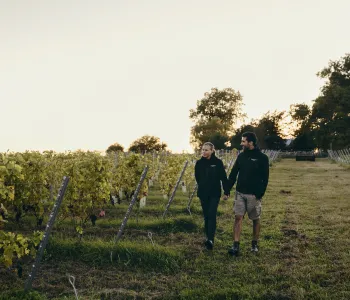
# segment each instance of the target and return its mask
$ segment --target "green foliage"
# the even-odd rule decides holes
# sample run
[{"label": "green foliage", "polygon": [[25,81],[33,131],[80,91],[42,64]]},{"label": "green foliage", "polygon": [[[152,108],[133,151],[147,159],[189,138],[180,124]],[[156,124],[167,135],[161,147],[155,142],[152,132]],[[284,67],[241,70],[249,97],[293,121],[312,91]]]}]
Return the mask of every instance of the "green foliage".
[{"label": "green foliage", "polygon": [[199,120],[191,129],[191,144],[194,146],[195,150],[199,150],[202,145],[206,142],[212,142],[216,149],[226,149],[227,147],[226,145],[229,139],[228,133],[229,131],[229,126],[220,119],[216,117],[209,120]]},{"label": "green foliage", "polygon": [[242,112],[243,99],[240,93],[231,88],[227,88],[220,90],[217,88],[212,88],[210,92],[206,92],[201,100],[197,100],[197,109],[190,109],[190,118],[196,122],[200,120],[203,121],[209,121],[215,118],[221,119],[223,123],[229,126],[233,126],[236,122],[244,117],[244,115]]},{"label": "green foliage", "polygon": [[[146,159],[140,154],[132,153],[126,156],[122,155],[118,157],[118,165],[114,167],[113,172],[112,182],[113,190],[117,193],[122,190],[129,198],[135,190],[138,183],[141,177],[143,171],[147,163],[151,163],[150,164],[151,173],[147,173],[147,179],[155,173],[155,168],[152,163],[152,161],[149,157]],[[145,180],[142,185],[139,194],[139,198],[148,194],[148,187],[147,180]]]},{"label": "green foliage", "polygon": [[316,144],[313,137],[312,132],[305,132],[307,133],[300,134],[293,140],[292,145],[292,149],[296,151],[305,151],[309,150],[310,151],[315,149],[317,145]]},{"label": "green foliage", "polygon": [[49,163],[45,156],[38,152],[27,152],[21,154],[24,160],[22,167],[23,180],[16,183],[16,191],[15,204],[17,211],[21,211],[30,207],[37,219],[38,220],[43,218],[45,203],[49,202],[50,194],[50,186],[48,180],[48,170],[52,167]]},{"label": "green foliage", "polygon": [[106,153],[118,152],[119,151],[123,152],[124,151],[124,147],[118,143],[113,143],[115,144],[110,145],[106,151]]},{"label": "green foliage", "polygon": [[20,164],[23,160],[22,155],[11,155],[7,153],[0,153],[0,203],[4,205],[7,203],[12,203],[15,199],[15,183],[19,180],[23,179],[24,177],[22,173],[22,168]]},{"label": "green foliage", "polygon": [[205,93],[202,99],[197,101],[197,105],[196,109],[190,109],[190,118],[196,123],[191,129],[191,143],[195,149],[199,149],[204,142],[210,141],[215,145],[217,149],[225,149],[231,132],[232,132],[233,128],[237,121],[244,119],[245,115],[242,111],[243,100],[241,94],[231,88],[227,88],[220,90],[216,88],[212,88],[210,92]]},{"label": "green foliage", "polygon": [[160,142],[160,138],[153,136],[146,135],[136,140],[130,145],[129,150],[129,151],[139,153],[143,153],[153,151],[162,151],[166,149],[167,145],[166,143]]},{"label": "green foliage", "polygon": [[161,271],[166,273],[173,272],[179,269],[183,259],[181,253],[160,245],[155,245],[128,241],[124,241],[116,243],[103,241],[97,239],[92,242],[85,241],[79,242],[72,240],[64,239],[66,240],[54,240],[49,243],[47,250],[50,255],[51,259],[59,258],[61,260],[71,260],[80,261],[95,266],[112,265],[124,265],[130,267],[135,267],[150,271]]},{"label": "green foliage", "polygon": [[26,292],[21,290],[17,291],[19,290],[16,291],[2,292],[0,296],[0,300],[46,300],[47,298],[36,291],[32,291]]},{"label": "green foliage", "polygon": [[233,149],[231,148],[241,149],[241,146],[240,146],[243,133],[248,131],[250,132],[254,132],[257,136],[259,145],[263,140],[263,134],[258,134],[256,129],[253,125],[249,125],[243,124],[242,126],[235,130],[235,132],[230,139],[230,148]]},{"label": "green foliage", "polygon": [[27,255],[35,256],[36,252],[36,246],[38,246],[42,238],[42,232],[37,232],[39,231],[35,231],[32,238],[25,237],[21,234],[17,234],[9,232],[0,231],[0,263],[8,267],[12,266],[14,259],[19,259]]},{"label": "green foliage", "polygon": [[[187,197],[177,192],[175,205],[170,208],[171,218],[161,219],[164,206],[157,184],[151,189],[147,205],[137,219],[132,213],[122,239],[116,244],[112,242],[128,206],[126,202],[108,208],[108,214],[94,226],[85,230],[82,240],[77,240],[71,222],[67,221],[55,227],[42,262],[42,267],[36,278],[35,288],[49,299],[74,298],[74,292],[67,278],[67,274],[75,275],[79,297],[85,299],[108,299],[258,299],[348,299],[350,294],[348,241],[349,203],[347,194],[350,172],[326,159],[318,159],[318,164],[285,159],[271,168],[270,181],[264,201],[264,213],[261,220],[260,252],[256,255],[249,252],[252,232],[251,221],[244,217],[241,238],[241,257],[234,258],[227,255],[227,249],[232,243],[232,226],[235,218],[232,211],[233,197],[226,201],[220,201],[214,250],[209,252],[204,249],[203,222],[202,210],[198,199],[193,200],[190,216],[186,210]],[[8,290],[23,288],[23,280],[15,279],[11,273],[3,267],[0,271],[2,295],[9,295]],[[20,230],[27,231],[33,218],[24,218],[25,226]],[[23,270],[27,271],[30,263],[23,263]],[[318,186],[311,194],[309,186]],[[160,164],[168,158],[162,155]],[[153,244],[148,232],[152,233]]]},{"label": "green foliage", "polygon": [[253,122],[253,126],[257,127],[262,129],[265,137],[268,136],[283,136],[283,130],[282,123],[284,119],[286,116],[286,112],[284,111],[280,112],[276,111],[272,112],[269,111],[263,115],[260,119],[256,120]]},{"label": "green foliage", "polygon": [[88,152],[76,151],[78,152],[68,154],[68,156],[64,163],[65,174],[70,178],[70,181],[66,193],[61,211],[63,211],[63,216],[69,216],[78,221],[78,224],[82,227],[89,220],[90,216],[95,215],[97,211],[105,206],[109,200],[109,198],[111,187],[110,182],[112,165],[112,161],[96,152]]},{"label": "green foliage", "polygon": [[235,131],[235,134],[231,137],[230,141],[231,147],[236,148],[240,148],[241,138],[243,133],[249,131],[255,133],[258,139],[258,144],[260,148],[264,149],[279,150],[283,150],[285,147],[285,143],[283,137],[284,136],[283,132],[285,124],[284,125],[286,114],[284,111],[280,112],[276,111],[272,112],[268,111],[259,119],[253,120],[251,124],[243,125]]},{"label": "green foliage", "polygon": [[162,234],[176,233],[181,232],[197,232],[201,230],[201,229],[194,221],[191,217],[182,216],[175,218],[162,219],[156,220],[147,220],[141,221],[137,223],[132,221],[128,223],[128,228],[136,228],[154,232]]},{"label": "green foliage", "polygon": [[303,141],[305,145],[311,145],[315,143],[317,148],[326,150],[330,148],[337,149],[347,148],[350,144],[350,54],[348,54],[336,61],[330,61],[327,67],[317,73],[320,78],[327,80],[321,90],[321,95],[315,99],[311,110],[304,104],[297,104],[291,107],[291,116],[298,126],[295,135]]},{"label": "green foliage", "polygon": [[306,104],[304,103],[300,103],[302,104],[294,104],[290,106],[290,110],[289,113],[293,120],[293,121],[298,122],[298,126],[299,125],[306,121],[309,117],[311,113],[310,107]]},{"label": "green foliage", "polygon": [[180,155],[170,155],[172,156],[168,156],[163,168],[161,170],[158,181],[161,193],[164,195],[169,196],[173,190],[178,179],[184,166],[185,161],[187,157]]}]

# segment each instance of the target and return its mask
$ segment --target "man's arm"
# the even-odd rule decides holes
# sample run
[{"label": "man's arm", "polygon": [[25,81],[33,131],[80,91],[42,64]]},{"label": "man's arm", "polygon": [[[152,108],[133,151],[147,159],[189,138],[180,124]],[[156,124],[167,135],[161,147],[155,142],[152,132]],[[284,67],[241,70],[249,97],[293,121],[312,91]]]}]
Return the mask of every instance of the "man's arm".
[{"label": "man's arm", "polygon": [[262,190],[260,195],[258,195],[258,199],[261,199],[264,195],[265,194],[269,179],[269,160],[267,156],[265,154],[264,157],[261,173],[262,180],[263,186],[263,190]]},{"label": "man's arm", "polygon": [[239,156],[240,156],[239,154],[230,173],[228,180],[227,189],[229,193],[230,191],[234,185],[236,181],[237,176],[240,168],[239,165]]},{"label": "man's arm", "polygon": [[228,182],[227,175],[222,161],[220,161],[220,169],[219,173],[220,179],[222,183],[224,191],[224,195],[229,195]]}]

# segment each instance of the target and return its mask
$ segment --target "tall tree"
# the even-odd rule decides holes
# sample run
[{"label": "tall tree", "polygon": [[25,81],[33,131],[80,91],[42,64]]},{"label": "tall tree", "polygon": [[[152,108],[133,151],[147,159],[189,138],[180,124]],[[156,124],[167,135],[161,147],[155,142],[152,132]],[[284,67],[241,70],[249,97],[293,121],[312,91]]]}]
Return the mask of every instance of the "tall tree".
[{"label": "tall tree", "polygon": [[222,91],[217,88],[212,88],[210,92],[206,92],[201,100],[197,100],[197,109],[190,109],[190,118],[194,121],[209,121],[214,118],[218,118],[225,124],[231,127],[239,120],[245,116],[242,112],[243,99],[239,91],[236,92],[233,88],[224,88]]},{"label": "tall tree", "polygon": [[240,93],[231,88],[227,88],[220,90],[217,88],[212,88],[210,92],[205,93],[203,98],[197,101],[197,105],[196,109],[190,109],[190,118],[195,124],[191,130],[191,144],[197,149],[203,142],[211,140],[215,141],[217,143],[217,147],[222,148],[224,144],[228,142],[229,136],[232,132],[237,121],[244,119],[245,115],[242,111],[243,99]]},{"label": "tall tree", "polygon": [[204,142],[212,142],[216,149],[224,149],[228,147],[226,145],[229,140],[228,131],[228,126],[222,123],[222,121],[218,118],[212,118],[210,121],[200,120],[191,129],[191,143],[194,149],[198,150]]},{"label": "tall tree", "polygon": [[314,134],[311,129],[311,125],[310,121],[311,111],[310,107],[304,103],[299,104],[294,104],[290,106],[289,114],[292,119],[292,123],[291,125],[294,129],[293,135],[295,138],[290,147],[288,148],[298,151],[308,150],[312,150],[316,148],[316,144],[314,138]]},{"label": "tall tree", "polygon": [[285,117],[286,113],[285,111],[280,112],[276,111],[272,112],[269,111],[263,115],[261,119],[254,120],[252,124],[256,127],[258,127],[262,128],[265,134],[265,136],[271,136],[275,135],[279,136],[283,136],[283,129],[281,125],[282,125],[283,118]]},{"label": "tall tree", "polygon": [[242,134],[245,132],[254,132],[256,135],[258,139],[258,145],[263,148],[266,146],[265,145],[263,141],[263,135],[260,129],[250,124],[244,124],[234,131],[236,132],[231,136],[230,141],[230,148],[233,149],[241,149],[240,143],[241,145]]},{"label": "tall tree", "polygon": [[298,125],[302,123],[310,117],[311,111],[310,107],[306,104],[304,103],[300,103],[302,104],[294,104],[290,105],[290,111],[289,113],[294,121],[298,123]]},{"label": "tall tree", "polygon": [[130,145],[129,150],[129,151],[138,153],[142,153],[152,151],[161,151],[166,149],[167,145],[166,143],[161,142],[159,138],[154,136],[146,135],[145,135],[140,138],[136,140]]},{"label": "tall tree", "polygon": [[347,54],[337,61],[330,61],[327,67],[316,74],[321,78],[327,80],[321,90],[321,94],[314,102],[310,119],[312,129],[315,135],[318,148],[327,149],[332,146],[335,149],[337,149],[350,146],[350,54]]},{"label": "tall tree", "polygon": [[269,149],[279,150],[285,148],[285,143],[283,137],[284,136],[283,131],[283,127],[282,125],[287,112],[284,111],[280,112],[276,111],[272,112],[269,111],[263,115],[261,119],[253,120],[252,124],[256,129],[259,134],[258,138],[260,139],[260,143],[261,147]]}]

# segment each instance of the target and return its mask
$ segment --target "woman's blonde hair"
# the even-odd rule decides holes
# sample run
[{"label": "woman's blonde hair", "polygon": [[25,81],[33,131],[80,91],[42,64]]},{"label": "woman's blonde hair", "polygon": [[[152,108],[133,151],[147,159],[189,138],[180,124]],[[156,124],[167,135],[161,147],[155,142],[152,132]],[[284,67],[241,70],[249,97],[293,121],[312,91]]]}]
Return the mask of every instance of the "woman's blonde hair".
[{"label": "woman's blonde hair", "polygon": [[211,150],[215,153],[215,147],[213,143],[209,142],[206,142],[202,145],[205,146],[209,146]]}]

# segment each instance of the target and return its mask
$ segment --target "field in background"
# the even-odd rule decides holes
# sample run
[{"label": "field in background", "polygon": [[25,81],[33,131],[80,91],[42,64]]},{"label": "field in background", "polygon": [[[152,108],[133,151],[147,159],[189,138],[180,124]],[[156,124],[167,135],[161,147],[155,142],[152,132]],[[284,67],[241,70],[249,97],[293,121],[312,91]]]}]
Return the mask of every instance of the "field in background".
[{"label": "field in background", "polygon": [[[75,286],[80,299],[171,299],[175,298],[190,299],[350,299],[350,235],[350,170],[324,159],[319,159],[315,162],[298,162],[288,159],[277,163],[271,168],[270,183],[263,202],[262,228],[259,254],[255,256],[250,253],[251,227],[249,220],[244,220],[241,243],[242,255],[237,258],[228,257],[227,250],[232,242],[233,217],[232,212],[232,196],[227,202],[221,201],[218,216],[218,227],[214,251],[210,252],[203,249],[203,222],[198,198],[193,201],[191,217],[186,210],[188,197],[181,195],[180,187],[166,218],[161,218],[166,202],[155,187],[151,190],[146,207],[138,211],[134,210],[125,230],[124,237],[116,245],[111,241],[118,230],[128,205],[125,201],[111,209],[106,209],[106,217],[97,220],[95,227],[88,227],[81,241],[71,225],[63,223],[55,227],[40,270],[33,287],[42,296],[51,299],[75,299],[73,288],[69,282],[67,275],[75,275]],[[23,278],[1,267],[0,272],[0,284],[4,299],[6,292],[22,289],[29,270],[29,263],[23,267]],[[21,227],[8,228],[25,231],[27,223],[35,221],[24,217]]]}]

